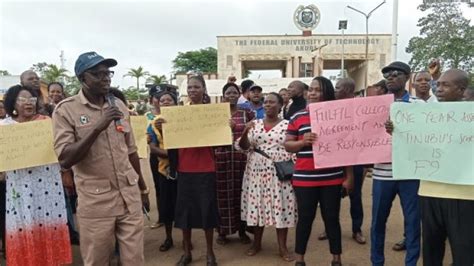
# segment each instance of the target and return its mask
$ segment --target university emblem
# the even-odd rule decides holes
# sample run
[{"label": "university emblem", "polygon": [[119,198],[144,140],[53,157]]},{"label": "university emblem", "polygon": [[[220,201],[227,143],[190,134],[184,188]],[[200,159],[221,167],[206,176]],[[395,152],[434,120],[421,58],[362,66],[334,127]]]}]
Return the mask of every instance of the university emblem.
[{"label": "university emblem", "polygon": [[320,21],[320,17],[321,17],[319,9],[314,5],[310,5],[306,6],[300,5],[296,10],[294,14],[294,21],[296,25],[300,30],[305,31],[314,30],[312,29],[316,28]]}]

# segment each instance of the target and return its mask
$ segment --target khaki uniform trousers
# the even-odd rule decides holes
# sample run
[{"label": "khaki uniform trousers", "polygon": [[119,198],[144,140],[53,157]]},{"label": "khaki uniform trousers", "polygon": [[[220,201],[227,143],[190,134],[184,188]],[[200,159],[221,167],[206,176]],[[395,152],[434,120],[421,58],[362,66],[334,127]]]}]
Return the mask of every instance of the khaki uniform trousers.
[{"label": "khaki uniform trousers", "polygon": [[122,266],[140,266],[144,265],[144,234],[143,229],[144,223],[142,214],[138,212],[132,214],[128,212],[126,214],[118,216],[95,218],[78,217],[80,236],[80,248],[84,266],[105,266],[109,265],[114,252],[115,243],[118,243],[120,254],[120,261]]}]

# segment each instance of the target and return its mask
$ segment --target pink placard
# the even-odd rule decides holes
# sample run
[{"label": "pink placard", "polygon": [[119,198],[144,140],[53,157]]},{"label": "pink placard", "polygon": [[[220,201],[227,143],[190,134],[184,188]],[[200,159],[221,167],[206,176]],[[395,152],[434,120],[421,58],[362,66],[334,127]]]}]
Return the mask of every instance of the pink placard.
[{"label": "pink placard", "polygon": [[341,166],[390,162],[391,160],[391,146],[392,140],[390,135],[386,133],[384,124],[389,117],[390,109],[390,104],[395,100],[392,94],[388,95],[348,99],[310,104],[309,108],[312,132],[318,134],[318,139],[313,145],[315,169]]}]

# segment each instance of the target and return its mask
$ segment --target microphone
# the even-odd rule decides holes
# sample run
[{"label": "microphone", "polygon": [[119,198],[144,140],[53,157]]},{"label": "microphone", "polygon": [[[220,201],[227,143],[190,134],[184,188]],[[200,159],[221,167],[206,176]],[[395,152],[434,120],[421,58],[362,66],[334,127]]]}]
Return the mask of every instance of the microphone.
[{"label": "microphone", "polygon": [[[121,119],[114,119],[114,121],[115,127],[117,131],[123,133],[124,131],[124,126],[122,124]],[[106,97],[107,101],[108,102],[110,106],[116,106],[115,101],[115,97],[112,93],[108,93]]]}]

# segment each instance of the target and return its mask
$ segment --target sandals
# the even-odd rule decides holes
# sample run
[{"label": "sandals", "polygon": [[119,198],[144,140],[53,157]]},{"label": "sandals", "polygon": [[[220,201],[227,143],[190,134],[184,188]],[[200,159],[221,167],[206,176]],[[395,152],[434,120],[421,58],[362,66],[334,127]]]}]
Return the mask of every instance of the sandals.
[{"label": "sandals", "polygon": [[295,259],[293,255],[288,252],[287,252],[284,254],[280,253],[280,256],[284,261],[289,262],[294,261]]},{"label": "sandals", "polygon": [[366,239],[365,238],[362,234],[363,233],[359,232],[357,233],[353,233],[352,237],[356,242],[360,244],[364,244],[366,243]]},{"label": "sandals", "polygon": [[259,248],[251,247],[251,248],[247,250],[246,255],[249,256],[254,256],[261,251],[261,248]]},{"label": "sandals", "polygon": [[327,240],[328,239],[327,236],[326,232],[321,233],[318,237],[318,241],[319,240],[323,241],[321,240]]},{"label": "sandals", "polygon": [[163,223],[155,222],[157,223],[154,223],[149,226],[151,230],[152,229],[156,229],[161,227],[165,224]]},{"label": "sandals", "polygon": [[173,248],[173,241],[170,239],[166,239],[163,244],[159,247],[159,250],[162,252],[168,251],[172,246]]},{"label": "sandals", "polygon": [[402,240],[394,244],[395,245],[391,248],[395,251],[401,251],[406,250],[406,248],[405,239]]},{"label": "sandals", "polygon": [[216,266],[219,264],[217,264],[215,256],[207,256],[207,266]]},{"label": "sandals", "polygon": [[176,265],[179,266],[186,266],[192,262],[192,255],[190,254],[188,255],[182,255],[182,256]]},{"label": "sandals", "polygon": [[[231,241],[224,235],[219,235],[216,240],[216,243],[220,245],[225,245],[229,243]],[[246,235],[248,234],[242,233],[244,234],[239,234],[239,236],[241,244],[245,244],[244,245],[252,243],[251,242],[251,240],[249,236]]]}]

